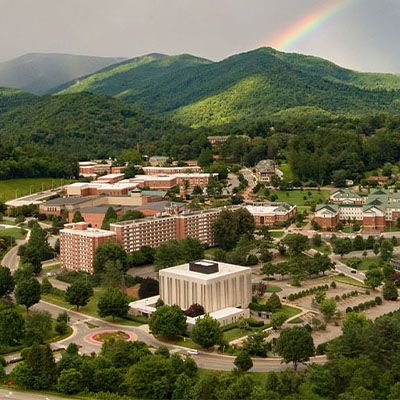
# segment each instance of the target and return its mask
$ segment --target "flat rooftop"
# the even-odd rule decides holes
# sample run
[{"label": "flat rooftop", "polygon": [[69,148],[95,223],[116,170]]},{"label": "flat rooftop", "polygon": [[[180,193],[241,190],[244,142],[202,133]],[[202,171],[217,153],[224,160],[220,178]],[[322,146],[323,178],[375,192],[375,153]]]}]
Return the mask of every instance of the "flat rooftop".
[{"label": "flat rooftop", "polygon": [[[206,274],[189,270],[189,263],[184,264],[174,267],[163,269],[159,271],[160,276],[165,275],[173,275],[178,277],[187,278],[192,278],[207,281],[235,274],[239,272],[247,272],[251,274],[251,268],[220,262],[218,262],[218,271],[214,273]],[[199,264],[202,262],[209,264],[211,262],[208,260],[202,260],[195,263]]]},{"label": "flat rooftop", "polygon": [[62,197],[49,200],[44,203],[44,205],[72,205],[82,203],[92,199],[96,199],[98,197],[87,197],[77,198],[71,197],[67,198]]},{"label": "flat rooftop", "polygon": [[116,233],[112,231],[105,230],[92,228],[88,228],[84,230],[83,230],[67,228],[61,230],[60,233],[67,233],[81,236],[97,238],[102,237],[111,237],[116,236]]}]

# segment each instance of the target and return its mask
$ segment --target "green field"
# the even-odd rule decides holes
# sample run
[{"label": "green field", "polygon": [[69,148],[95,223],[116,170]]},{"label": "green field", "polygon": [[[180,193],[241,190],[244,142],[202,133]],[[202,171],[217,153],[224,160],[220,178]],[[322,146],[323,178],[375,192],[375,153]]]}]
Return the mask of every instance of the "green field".
[{"label": "green field", "polygon": [[17,197],[21,197],[29,194],[38,192],[72,182],[68,179],[64,179],[40,178],[33,178],[29,179],[20,179],[4,180],[0,180],[0,201],[4,202],[11,199],[15,199]]},{"label": "green field", "polygon": [[[80,308],[79,312],[96,318],[100,318],[97,311],[97,305],[101,294],[105,291],[101,290],[95,290],[93,295],[90,300],[86,306]],[[41,296],[43,300],[61,307],[71,310],[73,309],[76,310],[76,308],[68,303],[62,297],[51,294],[47,294]],[[115,321],[112,320],[112,317],[102,318],[102,319],[109,322],[114,322],[120,325],[135,326],[139,326],[144,324],[139,322],[138,322],[127,319],[115,319]]]},{"label": "green field", "polygon": [[346,276],[334,276],[334,280],[341,283],[348,284],[354,286],[365,288],[367,288],[367,286],[361,282],[350,277]]},{"label": "green field", "polygon": [[[326,190],[320,190],[322,191],[314,190],[302,190],[304,191],[298,190],[291,191],[278,191],[272,192],[278,197],[277,201],[282,202],[287,202],[299,206],[307,206],[309,202],[314,201],[318,203],[325,203],[329,196],[330,192]],[[309,192],[312,195],[308,195]]]},{"label": "green field", "polygon": [[[364,271],[369,270],[371,265],[379,266],[381,265],[379,257],[364,257],[358,259],[361,260],[361,263],[357,265],[357,270]],[[343,262],[347,265],[351,266],[351,260],[353,259],[344,259]]]},{"label": "green field", "polygon": [[324,243],[320,246],[315,246],[312,244],[311,243],[311,248],[320,252],[324,254],[328,255],[332,253],[332,251],[329,245],[325,243]]},{"label": "green field", "polygon": [[267,286],[266,293],[275,293],[280,292],[283,290],[280,287],[276,286]]},{"label": "green field", "polygon": [[290,164],[284,164],[279,166],[278,165],[278,169],[282,171],[283,173],[283,178],[288,181],[292,181],[293,179],[293,175]]},{"label": "green field", "polygon": [[269,232],[271,237],[274,238],[278,239],[282,237],[285,233],[284,231],[271,231]]},{"label": "green field", "polygon": [[17,240],[20,239],[24,239],[26,235],[26,233],[24,233],[18,228],[8,228],[6,229],[1,229],[0,232],[0,237],[4,238],[8,238],[13,237],[13,239]]}]

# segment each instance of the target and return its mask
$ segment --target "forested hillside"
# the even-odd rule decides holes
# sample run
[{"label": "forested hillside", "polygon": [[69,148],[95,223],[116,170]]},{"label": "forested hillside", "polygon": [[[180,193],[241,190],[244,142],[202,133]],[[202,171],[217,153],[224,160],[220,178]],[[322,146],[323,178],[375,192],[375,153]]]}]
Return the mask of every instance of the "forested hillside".
[{"label": "forested hillside", "polygon": [[295,54],[282,53],[270,48],[263,48],[233,56],[219,62],[212,62],[186,55],[169,57],[156,55],[134,60],[83,79],[60,92],[65,93],[84,91],[110,94],[136,106],[148,113],[167,116],[186,125],[196,126],[211,126],[269,118],[284,117],[286,113],[298,116],[307,116],[311,109],[315,114],[334,115],[366,115],[372,112],[382,111],[393,113],[400,111],[400,77],[388,74],[368,74],[347,70],[323,59]]}]

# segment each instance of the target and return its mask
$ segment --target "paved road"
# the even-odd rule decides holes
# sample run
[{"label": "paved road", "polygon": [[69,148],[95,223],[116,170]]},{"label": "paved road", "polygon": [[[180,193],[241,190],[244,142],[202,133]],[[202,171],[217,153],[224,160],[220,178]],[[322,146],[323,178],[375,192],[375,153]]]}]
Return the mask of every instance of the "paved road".
[{"label": "paved road", "polygon": [[12,387],[8,390],[4,389],[0,389],[0,399],[26,400],[64,400],[67,398],[65,397],[58,397],[47,395],[34,394],[23,392],[16,392],[12,390]]},{"label": "paved road", "polygon": [[243,174],[243,175],[246,180],[247,180],[250,187],[255,186],[256,182],[256,179],[251,170],[247,168],[244,168],[239,171]]},{"label": "paved road", "polygon": [[234,173],[229,173],[228,176],[228,181],[230,185],[226,188],[224,188],[223,193],[225,195],[227,195],[231,193],[234,188],[239,186],[240,183],[238,179],[237,175],[233,174]]}]

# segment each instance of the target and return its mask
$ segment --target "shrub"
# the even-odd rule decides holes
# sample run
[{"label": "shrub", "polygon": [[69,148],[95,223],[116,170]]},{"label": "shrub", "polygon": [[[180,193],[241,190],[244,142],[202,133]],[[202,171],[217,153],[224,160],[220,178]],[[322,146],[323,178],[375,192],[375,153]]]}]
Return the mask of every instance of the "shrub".
[{"label": "shrub", "polygon": [[258,321],[253,318],[249,318],[247,321],[249,325],[249,326],[254,327],[260,327],[264,326],[264,321]]},{"label": "shrub", "polygon": [[352,307],[347,307],[346,310],[346,314],[353,312],[353,311]]},{"label": "shrub", "polygon": [[355,311],[353,312],[358,312],[360,310],[359,307],[360,306],[354,306],[353,310]]},{"label": "shrub", "polygon": [[330,284],[330,287],[334,289],[335,288],[338,286],[336,285],[335,281],[331,281],[333,282]]},{"label": "shrub", "polygon": [[59,335],[63,335],[66,334],[67,330],[68,330],[68,326],[66,322],[64,321],[60,321],[55,324],[55,330]]},{"label": "shrub", "polygon": [[27,347],[25,348],[20,352],[21,358],[25,360],[28,356],[31,349],[29,348],[31,347]]},{"label": "shrub", "polygon": [[378,296],[375,298],[375,304],[377,305],[381,305],[382,303],[382,298]]},{"label": "shrub", "polygon": [[340,301],[340,296],[338,295],[335,296],[335,300],[336,302]]},{"label": "shrub", "polygon": [[3,356],[0,355],[0,365],[2,365],[4,367],[6,364],[6,362]]}]

